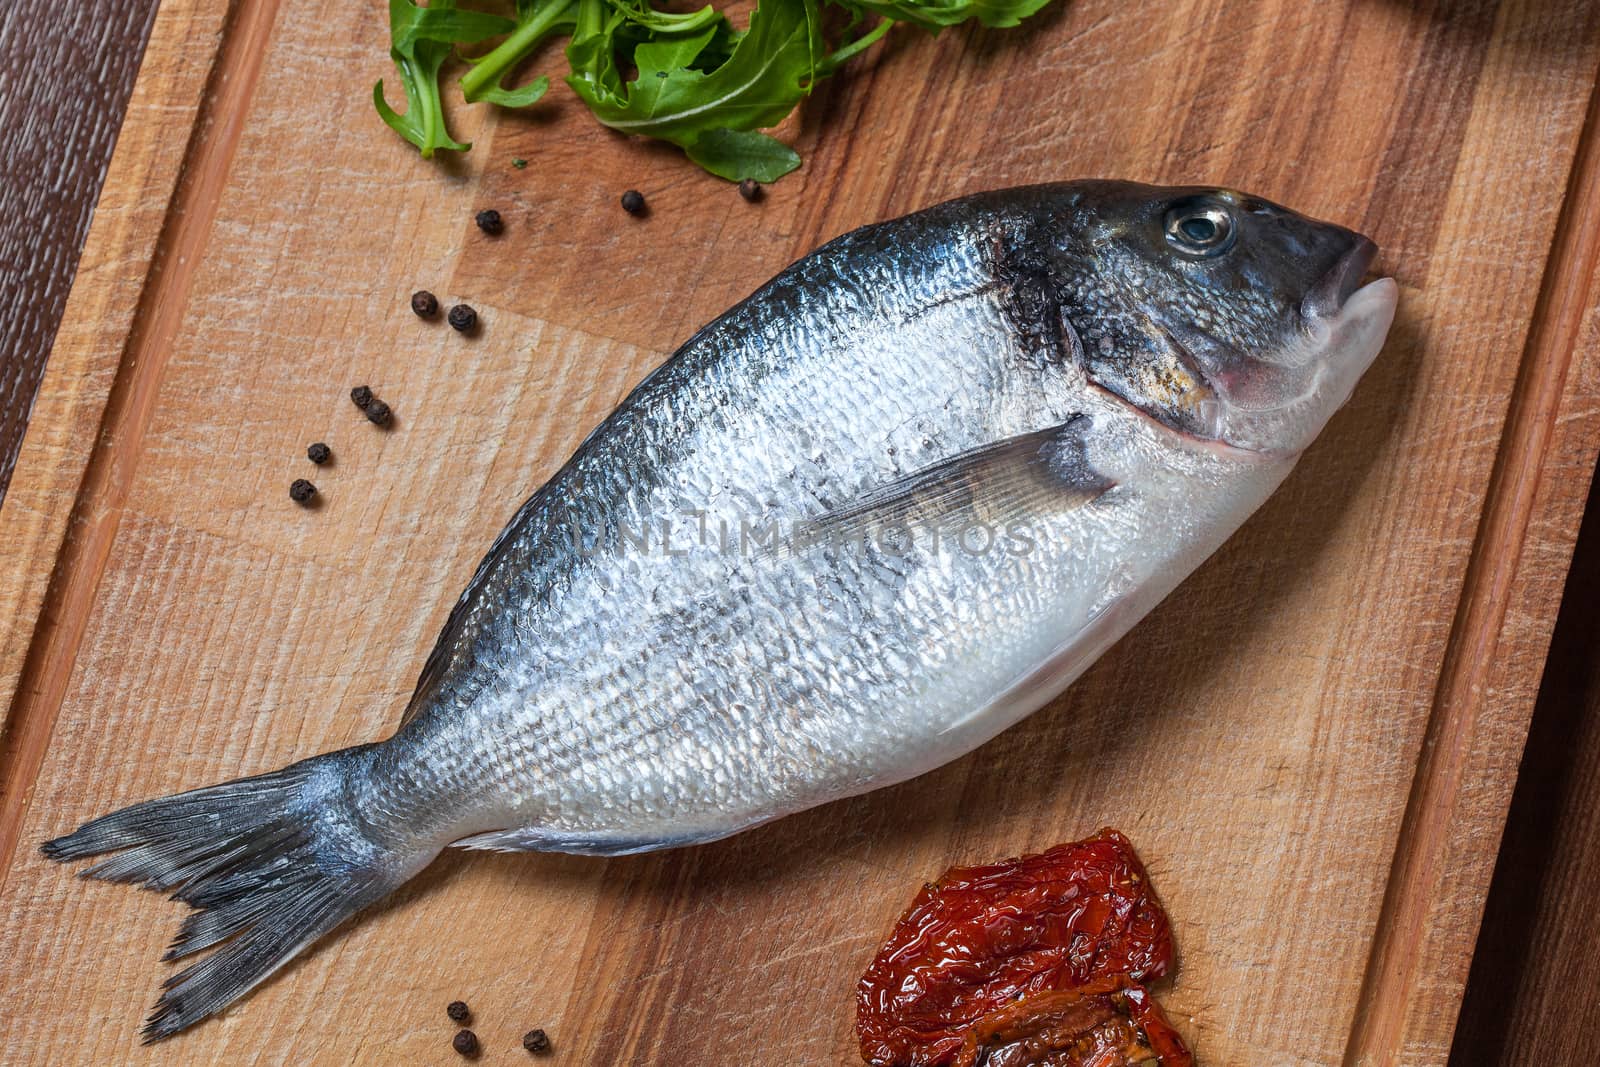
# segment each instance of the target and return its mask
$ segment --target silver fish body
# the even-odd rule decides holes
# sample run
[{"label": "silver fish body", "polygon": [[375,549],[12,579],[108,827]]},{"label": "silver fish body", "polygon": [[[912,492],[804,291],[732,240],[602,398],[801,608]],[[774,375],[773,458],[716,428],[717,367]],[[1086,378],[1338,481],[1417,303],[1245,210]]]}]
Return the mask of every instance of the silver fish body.
[{"label": "silver fish body", "polygon": [[[353,910],[391,891],[448,846],[622,854],[701,841],[927,771],[977,746],[1053,697],[1205,558],[1272,492],[1378,351],[1394,308],[1393,283],[1354,287],[1374,253],[1366,239],[1231,191],[1078,183],[982,194],[848,234],[801,261],[699,333],[633,392],[503,530],[445,627],[398,732],[387,741],[114,813],[46,846],[58,859],[116,851],[96,872],[179,891],[200,909],[177,946],[182,955],[234,937],[164,996],[146,1033],[161,1038],[225,1005]],[[215,810],[227,826],[192,841],[184,819]],[[262,864],[311,867],[287,889]],[[261,918],[270,898],[288,917]]]}]

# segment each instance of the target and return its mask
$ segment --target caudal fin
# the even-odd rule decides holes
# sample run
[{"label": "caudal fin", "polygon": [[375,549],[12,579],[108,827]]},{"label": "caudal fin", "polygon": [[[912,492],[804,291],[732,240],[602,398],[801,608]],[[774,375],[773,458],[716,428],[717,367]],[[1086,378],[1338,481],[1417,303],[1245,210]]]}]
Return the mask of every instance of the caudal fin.
[{"label": "caudal fin", "polygon": [[64,861],[112,853],[81,875],[164,891],[194,907],[164,959],[176,960],[213,948],[211,955],[169,977],[142,1034],[146,1043],[166,1038],[216,1012],[250,990],[355,911],[382,898],[426,864],[432,855],[397,857],[371,841],[350,818],[345,780],[372,746],[361,746],[303,760],[281,770],[136,804],[94,820],[41,847],[47,858]]}]

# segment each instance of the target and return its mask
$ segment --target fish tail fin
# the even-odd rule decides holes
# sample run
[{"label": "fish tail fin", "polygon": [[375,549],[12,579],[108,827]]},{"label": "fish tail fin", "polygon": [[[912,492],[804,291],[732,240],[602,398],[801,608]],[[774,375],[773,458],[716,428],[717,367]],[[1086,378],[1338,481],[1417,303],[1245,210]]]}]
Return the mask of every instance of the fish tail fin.
[{"label": "fish tail fin", "polygon": [[169,977],[142,1034],[146,1043],[162,1040],[215,1013],[253,988],[353,913],[387,895],[428,863],[437,851],[403,856],[371,839],[345,788],[352,771],[365,765],[370,744],[313,757],[276,771],[132,805],[94,820],[41,846],[45,856],[61,862],[111,853],[81,874],[167,892],[197,909],[184,921],[164,960],[177,960],[211,948],[212,954]]}]

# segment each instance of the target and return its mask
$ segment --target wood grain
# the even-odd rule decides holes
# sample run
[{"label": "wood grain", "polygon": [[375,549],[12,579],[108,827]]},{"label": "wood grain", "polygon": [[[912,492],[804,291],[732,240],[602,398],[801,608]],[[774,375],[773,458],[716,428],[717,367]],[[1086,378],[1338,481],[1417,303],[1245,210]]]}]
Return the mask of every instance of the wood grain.
[{"label": "wood grain", "polygon": [[0,20],[0,56],[28,58],[0,69],[0,154],[7,178],[0,186],[0,339],[0,504],[4,501],[27,421],[72,280],[156,7],[156,0],[103,5],[86,0],[10,0]]},{"label": "wood grain", "polygon": [[[0,520],[0,676],[7,713],[0,739],[0,767],[10,767],[16,734],[14,728],[24,659],[55,626],[56,618],[42,609],[51,578],[65,576],[54,565],[68,545],[69,520],[77,515],[78,490],[97,443],[103,443],[102,420],[144,296],[168,266],[157,248],[186,157],[187,134],[175,136],[170,123],[189,127],[197,115],[224,24],[222,14],[171,0],[148,44],[146,69],[162,73],[139,78],[128,106],[129,121],[114,154],[93,227],[35,405],[44,416],[31,422]],[[0,798],[11,811],[32,778],[0,773]]]},{"label": "wood grain", "polygon": [[[423,1062],[447,1060],[444,1002],[470,999],[491,1057],[510,1056],[527,1026],[546,1025],[567,1063],[850,1063],[853,981],[915,886],[947,865],[1037,849],[1112,822],[1138,842],[1176,922],[1182,966],[1165,999],[1208,1063],[1421,1063],[1442,1061],[1582,495],[1576,479],[1597,405],[1568,312],[1585,306],[1569,191],[1600,54],[1600,9],[1582,3],[1325,4],[1196,0],[1164,9],[1094,0],[1054,8],[1031,33],[901,34],[807,104],[792,129],[808,165],[755,206],[668,153],[599,133],[569,98],[532,118],[456,117],[474,152],[440,167],[418,160],[369,113],[385,32],[379,7],[301,0],[227,10],[170,0],[163,5],[71,305],[0,524],[0,581],[18,592],[0,662],[11,703],[0,839],[13,843],[4,875],[8,1055],[127,1062]],[[386,734],[450,602],[510,510],[649,367],[691,331],[799,254],[850,227],[974,189],[1084,174],[1230,183],[1367,230],[1403,287],[1402,315],[1384,357],[1284,488],[1214,559],[1055,705],[963,761],[913,782],[692,851],[606,862],[559,857],[451,857],[220,1019],[153,1051],[134,1044],[178,909],[150,895],[75,882],[32,845],[110,807]],[[404,299],[419,286],[478,305],[485,327],[475,339],[415,320]],[[285,491],[312,439],[334,445],[319,510],[294,508]],[[361,421],[344,394],[367,381],[398,413],[387,434]],[[477,207],[499,207],[508,232],[489,240],[470,225]],[[654,211],[633,221],[614,205],[627,186],[644,190]],[[104,421],[92,456],[81,431]],[[47,590],[38,560],[60,561]]]},{"label": "wood grain", "polygon": [[1592,94],[1588,122],[1571,178],[1503,437],[1417,772],[1347,1064],[1384,1063],[1387,1051],[1403,1044],[1414,1063],[1438,1063],[1447,1055],[1470,954],[1461,952],[1462,931],[1476,928],[1475,912],[1493,867],[1493,850],[1484,848],[1477,830],[1502,823],[1527,729],[1562,572],[1548,567],[1552,554],[1564,561],[1572,543],[1566,532],[1578,524],[1600,427],[1600,388],[1596,387],[1595,327],[1600,301],[1600,94]]},{"label": "wood grain", "polygon": [[138,314],[133,318],[117,372],[100,418],[100,447],[88,460],[72,511],[72,535],[63,543],[49,597],[49,611],[34,634],[24,674],[38,683],[20,688],[12,702],[0,755],[0,782],[7,783],[0,805],[0,861],[8,864],[16,846],[17,814],[27,795],[15,783],[32,781],[42,760],[95,592],[125,509],[128,493],[139,464],[160,374],[187,304],[194,268],[209,237],[214,209],[229,167],[276,9],[269,3],[242,5],[223,27],[221,47],[181,176],[170,202]]},{"label": "wood grain", "polygon": [[1595,605],[1600,602],[1600,482],[1594,483],[1511,808],[1449,1063],[1454,1067],[1534,1067],[1551,1063],[1600,1063],[1600,1033],[1590,999],[1576,994],[1600,982],[1595,946],[1593,903],[1600,881],[1600,842],[1594,813],[1600,809],[1600,628],[1595,627]]}]

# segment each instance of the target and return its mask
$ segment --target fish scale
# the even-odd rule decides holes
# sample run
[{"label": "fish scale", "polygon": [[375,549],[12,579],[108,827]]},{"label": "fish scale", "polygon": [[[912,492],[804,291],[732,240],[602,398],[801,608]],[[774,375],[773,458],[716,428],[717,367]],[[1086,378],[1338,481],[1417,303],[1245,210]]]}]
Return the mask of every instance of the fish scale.
[{"label": "fish scale", "polygon": [[1211,553],[1280,482],[1377,353],[1395,307],[1392,281],[1356,288],[1375,250],[1363,237],[1232,191],[1082,182],[981,194],[848,234],[799,262],[697,334],[635,390],[511,519],[450,615],[395,735],[266,774],[131,806],[45,845],[57,860],[114,853],[91,873],[171,889],[198,909],[176,954],[213,953],[172,979],[145,1030],[163,1038],[222,1008],[341,921],[411,878],[448,846],[616,855],[703,841],[924,772],[967,752],[1051,699]]}]

